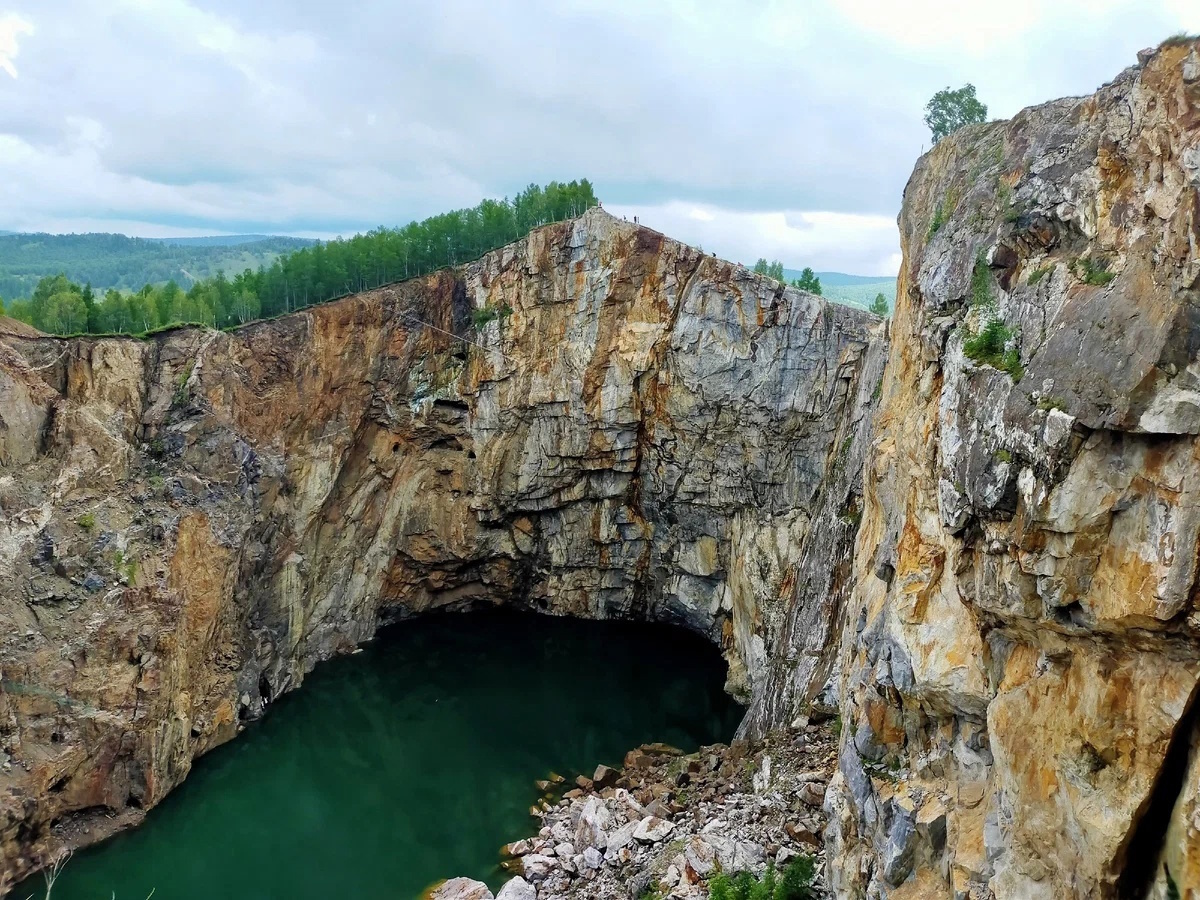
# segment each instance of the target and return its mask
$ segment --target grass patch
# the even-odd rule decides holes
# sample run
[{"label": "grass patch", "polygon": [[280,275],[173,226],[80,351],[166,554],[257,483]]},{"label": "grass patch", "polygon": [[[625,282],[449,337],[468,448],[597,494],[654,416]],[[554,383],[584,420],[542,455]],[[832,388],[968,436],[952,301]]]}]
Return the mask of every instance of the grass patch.
[{"label": "grass patch", "polygon": [[982,252],[977,257],[972,273],[969,304],[972,309],[979,309],[987,314],[986,323],[981,331],[976,333],[966,326],[963,348],[965,355],[976,362],[988,365],[1008,373],[1016,382],[1024,375],[1017,348],[1005,349],[1015,336],[1014,330],[1007,327],[996,311],[996,300],[991,287],[991,275]]},{"label": "grass patch", "polygon": [[939,202],[935,210],[927,231],[927,241],[931,239],[941,228],[945,224],[946,216],[944,209],[943,203]]},{"label": "grass patch", "polygon": [[815,895],[812,885],[816,872],[816,864],[812,856],[803,855],[792,861],[780,874],[772,866],[759,878],[748,872],[742,872],[732,876],[721,872],[709,881],[709,900],[811,900]]},{"label": "grass patch", "polygon": [[1035,285],[1043,279],[1047,275],[1053,272],[1055,266],[1051,265],[1045,265],[1037,268],[1030,273],[1027,284],[1031,286]]},{"label": "grass patch", "polygon": [[1000,206],[1006,208],[1012,206],[1012,187],[1003,181],[999,181],[997,187],[996,194]]},{"label": "grass patch", "polygon": [[1186,45],[1200,41],[1200,34],[1191,34],[1185,31],[1181,31],[1164,39],[1158,47],[1162,48]]},{"label": "grass patch", "polygon": [[96,522],[94,514],[90,512],[88,512],[79,516],[76,522],[77,525],[85,530],[90,532],[95,528]]},{"label": "grass patch", "polygon": [[1167,900],[1181,900],[1181,895],[1178,886],[1165,863],[1164,864],[1164,874],[1166,882],[1166,890]]},{"label": "grass patch", "polygon": [[993,455],[998,462],[1005,463],[1012,463],[1012,453],[1006,449],[998,449]]},{"label": "grass patch", "polygon": [[1065,412],[1067,409],[1067,403],[1063,398],[1056,396],[1047,396],[1038,400],[1037,404],[1037,408],[1042,411],[1056,410]]},{"label": "grass patch", "polygon": [[1017,348],[1006,349],[1007,344],[1014,338],[1015,332],[1006,326],[1003,320],[993,315],[978,334],[969,334],[963,345],[964,354],[975,362],[988,365],[1007,373],[1018,382],[1024,373]]},{"label": "grass patch", "polygon": [[1108,270],[1108,265],[1106,261],[1089,256],[1079,257],[1074,264],[1075,273],[1085,284],[1100,286],[1107,285],[1115,279],[1116,275]]},{"label": "grass patch", "polygon": [[136,578],[138,566],[137,558],[131,557],[126,558],[121,550],[115,551],[112,559],[114,570],[123,575],[130,587],[136,586]]},{"label": "grass patch", "polygon": [[178,407],[182,406],[187,402],[189,393],[187,388],[187,384],[194,370],[195,362],[191,361],[184,369],[177,380],[172,402],[172,407]]},{"label": "grass patch", "polygon": [[471,316],[473,324],[478,329],[483,327],[493,321],[507,319],[513,312],[512,308],[506,303],[498,306],[494,306],[488,305],[472,311]]},{"label": "grass patch", "polygon": [[974,308],[995,308],[995,298],[991,289],[991,277],[989,268],[982,252],[977,255],[972,273],[970,293],[970,305]]}]

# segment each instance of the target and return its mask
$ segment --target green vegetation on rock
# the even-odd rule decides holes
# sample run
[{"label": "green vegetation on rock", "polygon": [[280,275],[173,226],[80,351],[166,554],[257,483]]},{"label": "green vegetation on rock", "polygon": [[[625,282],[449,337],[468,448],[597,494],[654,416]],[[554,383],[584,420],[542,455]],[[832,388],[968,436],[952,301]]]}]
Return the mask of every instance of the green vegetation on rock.
[{"label": "green vegetation on rock", "polygon": [[758,274],[780,281],[784,281],[784,270],[782,262],[778,260],[769,262],[764,258],[759,258],[753,267],[753,271]]},{"label": "green vegetation on rock", "polygon": [[787,275],[788,271],[779,260],[769,262],[764,258],[759,257],[753,268],[753,272],[817,295],[822,295],[822,287],[820,279],[811,267],[806,267],[795,277],[789,279]]},{"label": "green vegetation on rock", "polygon": [[924,119],[927,126],[931,129],[934,145],[943,138],[967,125],[986,122],[987,106],[977,99],[975,87],[969,83],[956,90],[948,87],[936,93],[927,104]]},{"label": "green vegetation on rock", "polygon": [[467,262],[523,236],[536,227],[579,215],[598,203],[591,184],[585,179],[568,183],[552,182],[545,187],[530,185],[513,200],[485,200],[475,207],[454,211],[394,229],[381,228],[348,239],[319,243],[277,258],[256,270],[247,269],[229,279],[223,271],[184,290],[175,279],[159,286],[148,284],[133,293],[111,289],[99,300],[88,283],[81,287],[63,274],[43,277],[28,299],[9,302],[6,314],[41,330],[62,335],[82,333],[147,335],[160,328],[189,323],[221,328],[235,327],[257,319],[274,317],[332,299]]},{"label": "green vegetation on rock", "polygon": [[986,318],[982,329],[977,334],[967,326],[963,346],[964,354],[971,359],[1008,373],[1015,381],[1019,381],[1024,372],[1017,347],[1007,347],[1017,334],[1007,326],[996,310],[996,301],[991,288],[991,274],[984,258],[981,253],[976,259],[971,278],[970,306],[981,311]]},{"label": "green vegetation on rock", "polygon": [[1200,42],[1200,34],[1193,34],[1185,31],[1181,31],[1163,40],[1159,46],[1161,48],[1180,46]]},{"label": "green vegetation on rock", "polygon": [[1100,286],[1106,285],[1115,279],[1116,275],[1108,270],[1107,262],[1102,259],[1097,259],[1091,256],[1079,257],[1073,267],[1075,273],[1085,284]]},{"label": "green vegetation on rock", "polygon": [[773,867],[769,867],[760,878],[746,871],[732,875],[721,873],[713,877],[709,883],[710,900],[808,900],[815,896],[812,885],[815,874],[815,862],[811,856],[801,856],[788,864],[781,874],[777,874]]}]

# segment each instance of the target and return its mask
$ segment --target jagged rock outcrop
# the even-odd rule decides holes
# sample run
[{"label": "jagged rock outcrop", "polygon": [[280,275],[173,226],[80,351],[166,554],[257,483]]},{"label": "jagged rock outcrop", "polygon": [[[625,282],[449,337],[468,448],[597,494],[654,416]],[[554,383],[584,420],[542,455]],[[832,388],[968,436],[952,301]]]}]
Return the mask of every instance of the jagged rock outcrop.
[{"label": "jagged rock outcrop", "polygon": [[224,334],[185,329],[147,340],[56,340],[11,327],[0,333],[0,855],[10,878],[42,863],[50,851],[134,822],[183,779],[195,756],[231,737],[319,661],[369,638],[381,622],[437,609],[503,602],[561,614],[669,620],[709,635],[730,658],[730,688],[749,700],[746,734],[789,722],[833,675],[842,718],[838,770],[826,795],[828,883],[843,898],[1155,898],[1200,891],[1200,442],[1200,45],[1171,40],[1093,96],[1058,101],[948,137],[916,165],[900,219],[904,259],[891,341],[873,318],[786,288],[600,212],[544,229],[473,264]]},{"label": "jagged rock outcrop", "polygon": [[194,757],[229,738],[321,660],[371,637],[380,623],[434,609],[504,602],[562,614],[668,620],[707,634],[728,652],[732,688],[752,703],[746,729],[791,716],[829,677],[858,516],[862,460],[886,348],[875,317],[822,301],[595,210],[575,221],[549,226],[470,265],[224,333],[185,328],[148,339],[54,339],[9,327],[0,337],[0,888],[42,863],[57,846],[87,842],[136,821],[186,776]]},{"label": "jagged rock outcrop", "polygon": [[954,134],[921,159],[907,188],[900,220],[904,262],[854,568],[855,584],[843,641],[841,770],[832,789],[831,877],[841,896],[1050,898],[1167,897],[1166,867],[1183,897],[1200,890],[1199,752],[1200,613],[1196,607],[1200,517],[1200,50],[1194,41],[1166,43],[1091,97],[1061,100]]}]

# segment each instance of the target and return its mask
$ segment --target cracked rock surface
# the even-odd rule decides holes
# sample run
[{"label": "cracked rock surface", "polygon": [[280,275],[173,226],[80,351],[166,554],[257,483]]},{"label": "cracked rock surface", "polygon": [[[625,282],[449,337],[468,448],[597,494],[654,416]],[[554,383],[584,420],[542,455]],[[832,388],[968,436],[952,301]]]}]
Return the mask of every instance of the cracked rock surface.
[{"label": "cracked rock surface", "polygon": [[[17,880],[56,853],[136,822],[186,776],[195,756],[229,739],[318,663],[370,637],[381,623],[433,610],[506,603],[557,614],[669,621],[707,635],[730,659],[730,688],[750,704],[747,733],[785,721],[828,680],[860,503],[862,462],[886,346],[878,319],[779,284],[595,209],[577,220],[546,226],[474,263],[224,333],[185,328],[142,339],[45,337],[12,323],[0,327],[0,879]],[[480,328],[471,326],[472,309],[512,309]]]},{"label": "cracked rock surface", "polygon": [[[1167,870],[1184,897],[1200,889],[1196,688],[1200,672],[1200,616],[1197,612],[1200,370],[1200,50],[1195,41],[1166,44],[1089,97],[1060,100],[953,134],[920,160],[906,190],[900,222],[904,261],[854,567],[855,587],[842,641],[840,772],[831,788],[830,877],[838,896],[984,898],[1167,897]],[[1006,344],[989,358],[972,339],[990,325]]]}]

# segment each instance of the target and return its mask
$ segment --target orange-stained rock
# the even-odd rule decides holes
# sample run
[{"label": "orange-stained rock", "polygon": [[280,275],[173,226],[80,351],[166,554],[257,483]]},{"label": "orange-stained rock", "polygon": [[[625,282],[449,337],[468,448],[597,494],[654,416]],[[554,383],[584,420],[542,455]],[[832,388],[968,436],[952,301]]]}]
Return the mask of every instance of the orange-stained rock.
[{"label": "orange-stained rock", "polygon": [[[873,459],[869,459],[842,650],[840,772],[830,787],[829,876],[840,897],[993,897],[1009,900],[1166,896],[1165,861],[1183,897],[1200,890],[1196,861],[1196,687],[1200,672],[1200,616],[1196,608],[1200,513],[1200,45],[1171,41],[1090,97],[1061,100],[955,133],[921,158],[906,190],[900,225],[904,254]],[[936,833],[903,827],[905,794],[938,796],[946,802],[945,846]],[[1003,353],[967,352],[988,323],[1004,337]]]},{"label": "orange-stained rock", "polygon": [[[0,870],[17,879],[82,829],[49,827],[83,815],[96,837],[137,820],[185,777],[195,756],[229,739],[319,662],[372,636],[381,621],[434,609],[505,603],[562,614],[675,621],[709,636],[733,661],[732,685],[753,705],[747,728],[791,720],[829,676],[839,600],[846,591],[863,457],[885,344],[875,317],[795,290],[594,209],[579,219],[548,226],[473,263],[224,333],[186,328],[151,337],[60,340],[15,327],[0,331],[0,566],[0,751]],[[475,329],[471,311],[506,306],[513,312]]]}]

